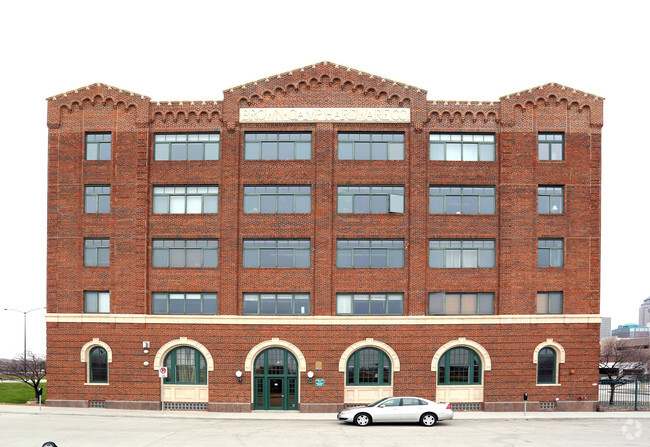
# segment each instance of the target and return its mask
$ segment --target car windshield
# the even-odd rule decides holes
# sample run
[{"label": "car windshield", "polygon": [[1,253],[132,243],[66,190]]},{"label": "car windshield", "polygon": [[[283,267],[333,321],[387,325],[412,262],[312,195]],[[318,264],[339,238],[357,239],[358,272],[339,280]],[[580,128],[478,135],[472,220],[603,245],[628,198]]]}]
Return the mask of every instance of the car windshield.
[{"label": "car windshield", "polygon": [[373,407],[378,405],[386,400],[388,398],[383,398],[375,402],[368,405],[368,407]]}]

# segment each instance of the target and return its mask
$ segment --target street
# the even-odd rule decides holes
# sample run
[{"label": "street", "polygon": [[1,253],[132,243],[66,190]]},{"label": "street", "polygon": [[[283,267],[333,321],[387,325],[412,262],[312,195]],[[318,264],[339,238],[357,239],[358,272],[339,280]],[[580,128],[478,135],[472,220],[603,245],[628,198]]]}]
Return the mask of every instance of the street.
[{"label": "street", "polygon": [[632,413],[614,418],[599,417],[576,419],[458,419],[441,423],[429,428],[416,425],[393,424],[358,427],[333,420],[272,419],[252,419],[245,414],[239,419],[222,419],[202,416],[190,417],[181,413],[167,413],[163,416],[155,412],[149,416],[140,412],[102,415],[98,412],[71,414],[23,413],[0,412],[0,446],[23,447],[31,446],[40,447],[45,441],[53,441],[60,447],[91,446],[95,447],[110,446],[147,447],[183,446],[256,447],[264,445],[299,446],[411,446],[434,445],[467,446],[485,445],[494,446],[521,446],[526,445],[565,446],[569,443],[572,447],[601,445],[620,446],[646,446],[650,444],[650,419],[638,413]]}]

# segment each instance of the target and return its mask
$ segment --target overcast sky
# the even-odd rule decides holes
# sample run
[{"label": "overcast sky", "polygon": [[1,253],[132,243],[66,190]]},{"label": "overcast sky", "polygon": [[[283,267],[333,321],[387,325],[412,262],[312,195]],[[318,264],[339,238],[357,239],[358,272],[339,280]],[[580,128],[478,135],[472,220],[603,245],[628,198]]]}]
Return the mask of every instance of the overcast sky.
[{"label": "overcast sky", "polygon": [[[650,43],[647,23],[650,3],[645,1],[427,1],[341,1],[313,2],[259,1],[221,2],[121,1],[3,2],[0,32],[2,157],[0,163],[4,213],[0,222],[3,237],[1,310],[6,307],[26,311],[46,305],[46,204],[47,158],[46,97],[99,81],[161,100],[219,100],[224,89],[324,60],[330,61],[426,89],[430,100],[498,100],[501,96],[553,81],[606,98],[603,137],[602,242],[601,314],[612,317],[614,325],[638,322],[638,306],[650,293],[649,180],[650,146],[644,109],[650,104],[648,83]],[[23,351],[23,314],[0,311],[0,357],[11,357]],[[45,352],[44,310],[37,310],[27,315],[28,349]]]}]

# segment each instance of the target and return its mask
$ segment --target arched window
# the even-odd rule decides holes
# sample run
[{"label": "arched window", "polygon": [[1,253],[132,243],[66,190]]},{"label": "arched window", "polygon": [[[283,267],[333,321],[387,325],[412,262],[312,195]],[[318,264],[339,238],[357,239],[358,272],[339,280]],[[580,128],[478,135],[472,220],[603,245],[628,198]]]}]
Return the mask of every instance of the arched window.
[{"label": "arched window", "polygon": [[168,375],[164,382],[168,384],[207,384],[207,374],[206,361],[203,355],[193,347],[182,346],[174,349],[168,353],[163,364],[168,370]]},{"label": "arched window", "polygon": [[97,346],[92,348],[89,354],[89,383],[108,383],[108,359],[107,352],[103,347]]},{"label": "arched window", "polygon": [[481,384],[481,361],[479,355],[474,351],[465,347],[459,347],[451,349],[444,353],[440,359],[438,367],[438,384],[445,385],[477,385]]},{"label": "arched window", "polygon": [[545,347],[539,351],[537,362],[537,384],[552,384],[556,383],[556,353],[554,349],[549,347]]},{"label": "arched window", "polygon": [[391,381],[391,364],[388,356],[381,350],[374,348],[364,348],[356,351],[349,357],[347,365],[347,376],[346,385],[390,385]]}]

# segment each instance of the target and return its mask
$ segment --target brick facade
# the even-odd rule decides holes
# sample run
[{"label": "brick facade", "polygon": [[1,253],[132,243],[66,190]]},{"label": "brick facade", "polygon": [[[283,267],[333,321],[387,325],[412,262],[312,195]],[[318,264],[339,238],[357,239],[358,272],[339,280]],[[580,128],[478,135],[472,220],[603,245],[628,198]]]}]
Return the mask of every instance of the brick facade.
[{"label": "brick facade", "polygon": [[[100,83],[48,98],[49,158],[48,185],[48,402],[53,405],[87,405],[87,401],[105,401],[108,407],[160,408],[160,384],[153,360],[162,346],[181,337],[200,343],[214,358],[214,370],[208,373],[208,409],[249,412],[253,401],[252,373],[244,370],[246,357],[257,344],[278,339],[298,347],[309,369],[326,382],[321,388],[309,383],[305,371],[300,372],[299,399],[301,411],[332,411],[346,404],[344,373],[339,371],[340,356],[350,345],[370,338],[389,345],[399,358],[400,370],[393,371],[393,394],[436,398],[438,385],[431,361],[440,347],[460,337],[479,344],[488,352],[492,369],[482,371],[484,409],[504,409],[527,391],[532,402],[597,400],[599,332],[601,134],[603,98],[552,83],[490,102],[444,102],[427,100],[424,90],[325,62],[224,91],[223,101],[161,102]],[[411,123],[240,123],[240,108],[335,107],[410,108]],[[311,267],[302,269],[242,268],[243,239],[295,238],[311,240]],[[311,214],[243,214],[243,185],[311,184]],[[219,268],[151,268],[153,238],[215,238],[219,240]],[[344,269],[336,268],[336,239],[404,239],[404,268]],[[429,269],[429,239],[493,239],[497,245],[494,269]],[[487,215],[441,215],[429,213],[429,185],[473,185],[496,186],[496,214]],[[404,185],[406,212],[399,214],[337,214],[337,185]],[[311,160],[256,161],[243,159],[244,137],[246,131],[310,132],[312,140]],[[218,214],[152,214],[152,188],[159,185],[219,185]],[[338,160],[337,132],[404,132],[404,161]],[[430,132],[490,133],[496,136],[496,161],[429,161]],[[153,161],[155,133],[219,132],[220,156],[218,161]],[[243,317],[242,292],[301,292],[310,294],[310,317]],[[344,292],[403,292],[403,316],[370,317],[336,316],[336,294]],[[494,292],[494,315],[455,317],[426,315],[430,292]],[[218,292],[218,316],[152,316],[152,292]],[[81,348],[96,337],[112,349],[108,386],[87,385],[87,364],[80,361]],[[566,361],[558,365],[558,386],[537,386],[533,351],[549,338],[563,347]],[[541,237],[564,240],[564,267],[537,268],[537,242]],[[564,185],[564,214],[537,214],[537,186]],[[84,214],[84,185],[111,185],[110,214]],[[84,238],[110,238],[110,267],[84,267]],[[564,134],[564,161],[538,161],[537,140],[539,131]],[[111,132],[111,161],[88,161],[83,157],[87,132]],[[563,291],[563,312],[559,315],[536,315],[536,293],[542,291]],[[84,290],[110,290],[110,314],[84,314]],[[241,385],[234,376],[237,370],[245,371]],[[144,340],[152,344],[147,355],[141,347]],[[314,370],[316,361],[323,362],[323,370]]]}]

